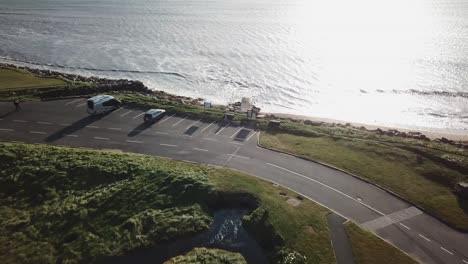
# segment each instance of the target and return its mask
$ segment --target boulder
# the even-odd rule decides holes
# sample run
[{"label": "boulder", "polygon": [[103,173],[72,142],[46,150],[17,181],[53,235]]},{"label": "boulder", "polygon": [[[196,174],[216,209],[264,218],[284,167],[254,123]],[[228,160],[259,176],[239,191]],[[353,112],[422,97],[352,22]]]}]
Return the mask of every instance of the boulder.
[{"label": "boulder", "polygon": [[460,182],[456,184],[455,189],[456,194],[460,197],[464,199],[468,199],[468,182]]}]

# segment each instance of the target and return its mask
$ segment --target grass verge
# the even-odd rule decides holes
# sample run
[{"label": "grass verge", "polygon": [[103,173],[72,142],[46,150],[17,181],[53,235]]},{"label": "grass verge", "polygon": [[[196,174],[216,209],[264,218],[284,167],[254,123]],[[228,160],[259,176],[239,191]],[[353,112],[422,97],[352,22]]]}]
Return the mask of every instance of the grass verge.
[{"label": "grass verge", "polygon": [[246,262],[242,255],[238,253],[234,253],[223,250],[217,249],[196,248],[191,251],[185,255],[175,257],[165,262],[164,264],[197,264],[201,263],[208,264],[246,264]]},{"label": "grass verge", "polygon": [[391,264],[395,263],[404,264],[417,264],[418,262],[410,257],[371,233],[360,228],[356,225],[352,223],[347,223],[345,227],[352,246],[352,250],[354,257],[355,264],[373,264],[377,263],[382,264]]},{"label": "grass verge", "polygon": [[25,71],[21,71],[17,69],[4,68],[0,68],[0,90],[12,90],[28,88],[41,88],[48,87],[65,86],[69,83],[60,79],[40,77]]},{"label": "grass verge", "polygon": [[361,176],[398,194],[415,204],[419,205],[437,217],[454,227],[464,230],[468,230],[468,210],[453,192],[454,184],[459,181],[468,180],[468,154],[466,150],[451,145],[428,141],[377,135],[373,133],[348,127],[313,126],[286,124],[285,128],[273,133],[261,133],[260,142],[263,146],[295,154],[306,158],[323,162]]}]

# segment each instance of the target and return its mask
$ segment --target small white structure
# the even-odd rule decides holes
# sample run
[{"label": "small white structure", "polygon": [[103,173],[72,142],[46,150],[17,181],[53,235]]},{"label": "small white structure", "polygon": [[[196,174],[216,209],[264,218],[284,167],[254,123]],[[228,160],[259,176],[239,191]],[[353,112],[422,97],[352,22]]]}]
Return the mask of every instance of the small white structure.
[{"label": "small white structure", "polygon": [[241,100],[241,112],[246,112],[252,110],[253,104],[252,99],[249,97],[243,97]]}]

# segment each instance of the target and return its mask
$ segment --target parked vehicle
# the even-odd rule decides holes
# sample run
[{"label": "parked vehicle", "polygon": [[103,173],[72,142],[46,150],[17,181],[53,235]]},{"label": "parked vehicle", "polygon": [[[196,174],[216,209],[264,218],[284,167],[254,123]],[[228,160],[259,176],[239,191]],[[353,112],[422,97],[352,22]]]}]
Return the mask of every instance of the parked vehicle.
[{"label": "parked vehicle", "polygon": [[145,123],[153,123],[157,121],[165,116],[166,112],[164,109],[151,109],[146,112],[145,113],[143,119]]},{"label": "parked vehicle", "polygon": [[97,95],[87,100],[87,112],[90,114],[96,115],[100,114],[104,114],[119,108],[121,105],[121,101],[120,101],[112,96],[108,95]]}]

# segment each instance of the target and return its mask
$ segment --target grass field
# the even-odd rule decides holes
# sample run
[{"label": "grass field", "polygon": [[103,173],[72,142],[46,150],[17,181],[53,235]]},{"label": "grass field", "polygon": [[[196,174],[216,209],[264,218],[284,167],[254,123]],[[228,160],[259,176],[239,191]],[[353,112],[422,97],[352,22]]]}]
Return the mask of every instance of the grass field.
[{"label": "grass field", "polygon": [[157,243],[175,239],[205,230],[212,221],[209,201],[213,201],[221,193],[249,193],[258,199],[260,206],[255,212],[268,211],[267,223],[250,219],[259,229],[271,231],[280,238],[270,254],[277,259],[281,252],[298,253],[306,257],[308,263],[334,263],[334,257],[329,239],[326,218],[327,210],[306,199],[297,207],[290,206],[285,200],[296,195],[290,191],[242,173],[141,155],[26,144],[0,143],[0,238],[0,253],[3,263],[50,263],[59,258],[68,263],[104,261],[107,257],[121,255],[138,248],[151,246]]},{"label": "grass field", "polygon": [[65,86],[68,84],[66,81],[58,79],[40,77],[33,74],[27,72],[23,72],[19,70],[6,68],[0,68],[0,90],[10,89],[31,88],[39,88],[59,86]]},{"label": "grass field", "polygon": [[[399,194],[412,202],[421,206],[443,220],[458,228],[468,230],[468,211],[458,200],[452,189],[457,181],[468,180],[468,151],[451,145],[434,142],[385,136],[352,128],[297,125],[293,124],[292,128],[276,133],[261,133],[260,142],[264,146],[296,154],[307,158],[324,162],[358,175],[387,188]],[[302,128],[305,135],[298,135]]]},{"label": "grass field", "polygon": [[401,253],[399,250],[391,246],[381,239],[351,223],[346,224],[346,230],[352,246],[352,250],[354,257],[355,264],[373,264],[377,263],[382,264],[392,264],[396,263],[401,264],[417,264],[418,262],[406,255]]}]

